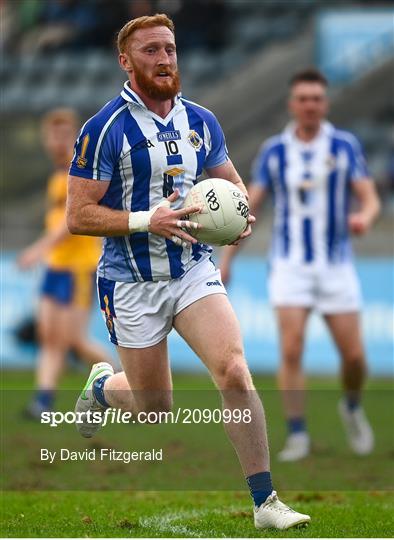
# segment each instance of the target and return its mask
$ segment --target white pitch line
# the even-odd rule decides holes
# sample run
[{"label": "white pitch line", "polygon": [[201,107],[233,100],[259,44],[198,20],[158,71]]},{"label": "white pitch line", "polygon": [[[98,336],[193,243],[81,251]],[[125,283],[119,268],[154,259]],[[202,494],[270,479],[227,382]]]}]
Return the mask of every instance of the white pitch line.
[{"label": "white pitch line", "polygon": [[226,511],[217,509],[207,510],[195,510],[174,512],[165,514],[160,514],[152,517],[140,518],[139,521],[140,526],[147,528],[152,528],[164,533],[169,532],[175,535],[181,535],[189,537],[202,538],[207,538],[211,536],[212,532],[211,530],[197,532],[189,527],[182,525],[174,524],[175,521],[202,518],[209,514],[213,514],[223,516],[232,511],[243,511],[243,508],[239,508],[230,507]]},{"label": "white pitch line", "polygon": [[204,511],[187,511],[174,513],[162,514],[155,516],[144,518],[140,518],[139,522],[142,527],[155,529],[161,532],[170,532],[176,535],[181,535],[189,537],[206,537],[206,535],[199,534],[185,526],[181,525],[174,525],[173,522],[184,519],[188,519],[202,516],[208,513],[206,510]]}]

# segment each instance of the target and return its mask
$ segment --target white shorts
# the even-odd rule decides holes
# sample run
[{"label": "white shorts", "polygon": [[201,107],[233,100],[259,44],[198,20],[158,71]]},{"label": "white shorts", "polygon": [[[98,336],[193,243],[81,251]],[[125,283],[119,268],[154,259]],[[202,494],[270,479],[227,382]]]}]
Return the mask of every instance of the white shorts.
[{"label": "white shorts", "polygon": [[110,339],[114,344],[129,348],[143,348],[155,345],[164,339],[171,332],[173,325],[173,318],[184,309],[201,298],[214,294],[227,294],[224,286],[221,281],[220,272],[208,258],[194,266],[180,278],[166,281],[129,283],[125,282],[117,282],[99,277],[97,281],[101,309],[109,334]]},{"label": "white shorts", "polygon": [[310,307],[323,314],[333,314],[359,311],[362,303],[359,281],[353,265],[351,263],[310,267],[279,264],[273,264],[268,279],[268,288],[271,304],[275,307],[283,306]]}]

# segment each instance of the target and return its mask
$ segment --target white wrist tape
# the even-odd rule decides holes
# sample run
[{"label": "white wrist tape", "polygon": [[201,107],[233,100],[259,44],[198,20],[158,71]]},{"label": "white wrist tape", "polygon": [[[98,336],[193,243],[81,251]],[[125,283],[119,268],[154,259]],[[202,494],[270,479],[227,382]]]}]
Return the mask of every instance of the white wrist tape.
[{"label": "white wrist tape", "polygon": [[130,233],[141,232],[147,232],[149,227],[151,218],[155,211],[160,207],[170,207],[170,202],[165,199],[153,207],[148,211],[129,212],[128,224]]}]

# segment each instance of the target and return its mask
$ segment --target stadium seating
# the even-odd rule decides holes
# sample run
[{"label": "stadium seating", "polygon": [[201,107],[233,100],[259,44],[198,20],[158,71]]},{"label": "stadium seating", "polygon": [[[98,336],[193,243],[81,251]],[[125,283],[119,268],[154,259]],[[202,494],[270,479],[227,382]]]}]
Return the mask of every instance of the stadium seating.
[{"label": "stadium seating", "polygon": [[[38,113],[60,102],[64,102],[86,112],[90,113],[117,92],[124,77],[114,60],[114,52],[110,50],[86,48],[79,50],[61,51],[50,54],[13,54],[5,52],[0,68],[0,79],[3,89],[1,113]],[[306,25],[321,1],[317,1],[313,3],[300,0],[281,6],[276,2],[227,2],[226,47],[199,46],[194,48],[183,46],[180,51],[183,85],[186,94],[195,95],[203,88],[213,83],[244,63],[250,55],[276,41],[290,38]],[[31,94],[40,93],[44,87],[46,92],[36,98],[32,98]],[[308,16],[305,18],[305,4],[308,4]],[[18,91],[18,86],[23,89],[30,88],[28,93],[23,90]],[[21,103],[20,98],[22,91],[25,96]],[[69,86],[73,88],[71,95]],[[91,96],[86,101],[86,95]]]},{"label": "stadium seating", "polygon": [[[314,16],[325,4],[323,0],[294,0],[290,3],[273,0],[255,1],[226,1],[226,31],[219,36],[226,41],[215,46],[195,37],[196,46],[185,43],[190,16],[185,22],[181,41],[179,56],[183,93],[186,97],[200,102],[213,110],[222,123],[232,157],[245,180],[249,177],[250,164],[262,139],[279,130],[286,120],[285,103],[289,73],[315,62]],[[23,54],[4,49],[0,70],[2,124],[7,135],[3,142],[3,151],[8,158],[3,165],[7,200],[17,205],[12,181],[17,176],[19,188],[31,193],[32,185],[37,189],[45,180],[45,163],[37,134],[39,116],[48,109],[61,105],[77,108],[83,121],[119,92],[126,77],[117,64],[115,50],[101,46],[59,51],[51,54]],[[356,131],[364,142],[372,171],[381,181],[386,179],[392,138],[391,128],[394,118],[392,107],[381,105],[390,102],[389,96],[376,98],[388,85],[382,84],[390,75],[390,67],[383,67],[382,74],[371,72],[369,84],[357,86],[357,96],[351,92],[351,85],[333,93],[332,117],[342,127]],[[31,220],[38,228],[42,217],[35,213]],[[19,159],[21,151],[27,157],[23,160]],[[28,233],[35,234],[34,227]],[[364,114],[368,108],[368,119]]]}]

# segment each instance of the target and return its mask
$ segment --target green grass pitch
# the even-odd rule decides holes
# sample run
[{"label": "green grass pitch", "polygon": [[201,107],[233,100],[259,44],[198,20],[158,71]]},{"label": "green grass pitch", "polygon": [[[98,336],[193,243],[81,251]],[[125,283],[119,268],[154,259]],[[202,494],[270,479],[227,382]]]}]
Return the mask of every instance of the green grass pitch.
[{"label": "green grass pitch", "polygon": [[[306,529],[283,531],[257,531],[253,526],[251,502],[232,448],[226,440],[221,426],[192,427],[185,433],[182,426],[145,426],[145,430],[131,427],[131,440],[120,437],[115,428],[101,431],[96,443],[80,440],[73,425],[64,430],[50,429],[21,419],[20,411],[31,392],[32,374],[25,372],[3,372],[2,430],[4,437],[2,448],[2,516],[0,533],[4,537],[323,537],[392,537],[394,526],[393,461],[394,453],[393,414],[393,385],[391,380],[371,380],[365,398],[366,409],[375,429],[377,445],[373,455],[363,458],[354,457],[348,449],[335,409],[339,394],[337,382],[332,379],[312,379],[310,387],[308,423],[314,440],[313,455],[302,463],[281,465],[276,462],[275,455],[283,443],[285,431],[279,397],[272,377],[256,377],[255,382],[262,395],[268,419],[274,483],[284,501],[312,517],[312,524]],[[40,464],[33,456],[40,446],[58,445],[65,447],[85,448],[87,444],[108,445],[115,440],[118,448],[128,448],[131,441],[142,440],[141,447],[156,446],[158,442],[171,451],[165,470],[150,464],[118,465],[101,469],[94,464],[73,464],[72,468],[63,463],[54,468]],[[184,399],[187,406],[201,407],[216,395],[205,376],[177,375],[175,379],[175,405]],[[72,372],[64,379],[63,388],[69,389],[59,396],[58,409],[67,411],[84,381],[85,374]],[[201,388],[210,389],[208,394],[201,394]],[[223,470],[227,471],[228,483],[223,478]]]}]

